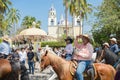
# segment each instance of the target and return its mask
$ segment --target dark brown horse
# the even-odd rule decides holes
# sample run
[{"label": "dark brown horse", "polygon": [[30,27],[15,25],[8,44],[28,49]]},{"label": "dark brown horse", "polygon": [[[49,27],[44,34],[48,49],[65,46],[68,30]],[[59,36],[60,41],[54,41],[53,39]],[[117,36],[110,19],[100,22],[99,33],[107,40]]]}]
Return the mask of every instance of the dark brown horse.
[{"label": "dark brown horse", "polygon": [[[23,80],[29,80],[29,78],[26,67],[24,65],[20,65],[20,62],[18,61],[13,61],[15,60],[10,61],[6,59],[0,59],[0,80],[20,80],[18,79]],[[21,75],[21,77],[18,76]]]},{"label": "dark brown horse", "polygon": [[119,59],[118,56],[108,49],[104,48],[105,49],[100,48],[97,52],[97,55],[96,62],[100,62],[101,60],[105,59],[105,63],[108,64],[112,65],[113,67],[118,60]]},{"label": "dark brown horse", "polygon": [[[45,69],[47,66],[51,65],[56,73],[57,73],[58,77],[59,80],[74,80],[74,75],[73,77],[72,73],[75,74],[75,69],[74,67],[70,67],[72,66],[70,65],[74,63],[71,61],[67,61],[60,57],[59,57],[56,55],[55,54],[53,51],[46,50],[42,56],[41,59],[40,68],[41,66],[41,71]],[[116,72],[114,68],[112,66],[100,63],[96,63],[94,64],[95,70],[95,76],[93,80],[114,80],[114,77]],[[87,78],[87,80],[90,80],[90,78]]]}]

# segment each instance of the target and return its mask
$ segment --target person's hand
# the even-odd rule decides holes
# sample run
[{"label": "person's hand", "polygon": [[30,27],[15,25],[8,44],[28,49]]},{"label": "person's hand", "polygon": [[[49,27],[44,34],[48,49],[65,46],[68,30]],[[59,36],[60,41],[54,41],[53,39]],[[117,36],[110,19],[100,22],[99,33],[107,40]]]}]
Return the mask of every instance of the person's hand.
[{"label": "person's hand", "polygon": [[82,38],[82,35],[80,33],[79,38]]},{"label": "person's hand", "polygon": [[79,36],[76,36],[76,40],[80,39],[79,38]]}]

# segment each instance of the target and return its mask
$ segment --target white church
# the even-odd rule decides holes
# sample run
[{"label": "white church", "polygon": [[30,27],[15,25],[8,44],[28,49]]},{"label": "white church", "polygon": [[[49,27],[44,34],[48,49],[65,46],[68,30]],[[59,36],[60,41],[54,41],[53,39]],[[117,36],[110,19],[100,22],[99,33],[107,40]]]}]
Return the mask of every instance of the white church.
[{"label": "white church", "polygon": [[[57,21],[57,17],[56,14],[57,16],[56,10],[53,5],[52,5],[49,11],[48,18],[48,35],[52,36],[56,38],[58,38],[65,34],[66,34],[66,29],[64,16],[62,14],[59,21],[58,19]],[[81,22],[80,23],[81,20],[79,16],[78,17],[74,17],[73,22],[73,28],[72,25],[72,21],[71,24],[68,20],[67,25],[67,32],[68,36],[75,37],[80,34],[82,34],[82,27],[80,26]]]}]

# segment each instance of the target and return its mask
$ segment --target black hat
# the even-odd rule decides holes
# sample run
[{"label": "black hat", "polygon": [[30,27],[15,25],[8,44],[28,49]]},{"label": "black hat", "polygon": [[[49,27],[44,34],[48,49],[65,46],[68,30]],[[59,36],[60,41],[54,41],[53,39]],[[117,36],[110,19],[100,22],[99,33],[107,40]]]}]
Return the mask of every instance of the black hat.
[{"label": "black hat", "polygon": [[69,43],[73,43],[73,39],[72,38],[68,36],[65,40],[65,41],[69,40],[71,42]]}]

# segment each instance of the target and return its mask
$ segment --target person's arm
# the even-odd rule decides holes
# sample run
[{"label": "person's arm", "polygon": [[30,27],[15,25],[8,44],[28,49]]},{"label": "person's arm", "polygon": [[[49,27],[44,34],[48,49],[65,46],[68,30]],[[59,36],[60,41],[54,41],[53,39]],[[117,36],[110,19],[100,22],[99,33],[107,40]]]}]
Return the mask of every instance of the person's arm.
[{"label": "person's arm", "polygon": [[118,53],[119,51],[119,49],[117,43],[115,46],[115,51],[113,52]]},{"label": "person's arm", "polygon": [[78,39],[83,37],[81,36],[83,35],[76,36],[76,39],[74,40],[74,44],[75,48],[78,48],[78,50],[81,46],[82,45],[78,43]]},{"label": "person's arm", "polygon": [[32,60],[34,57],[34,52],[32,52]]}]

